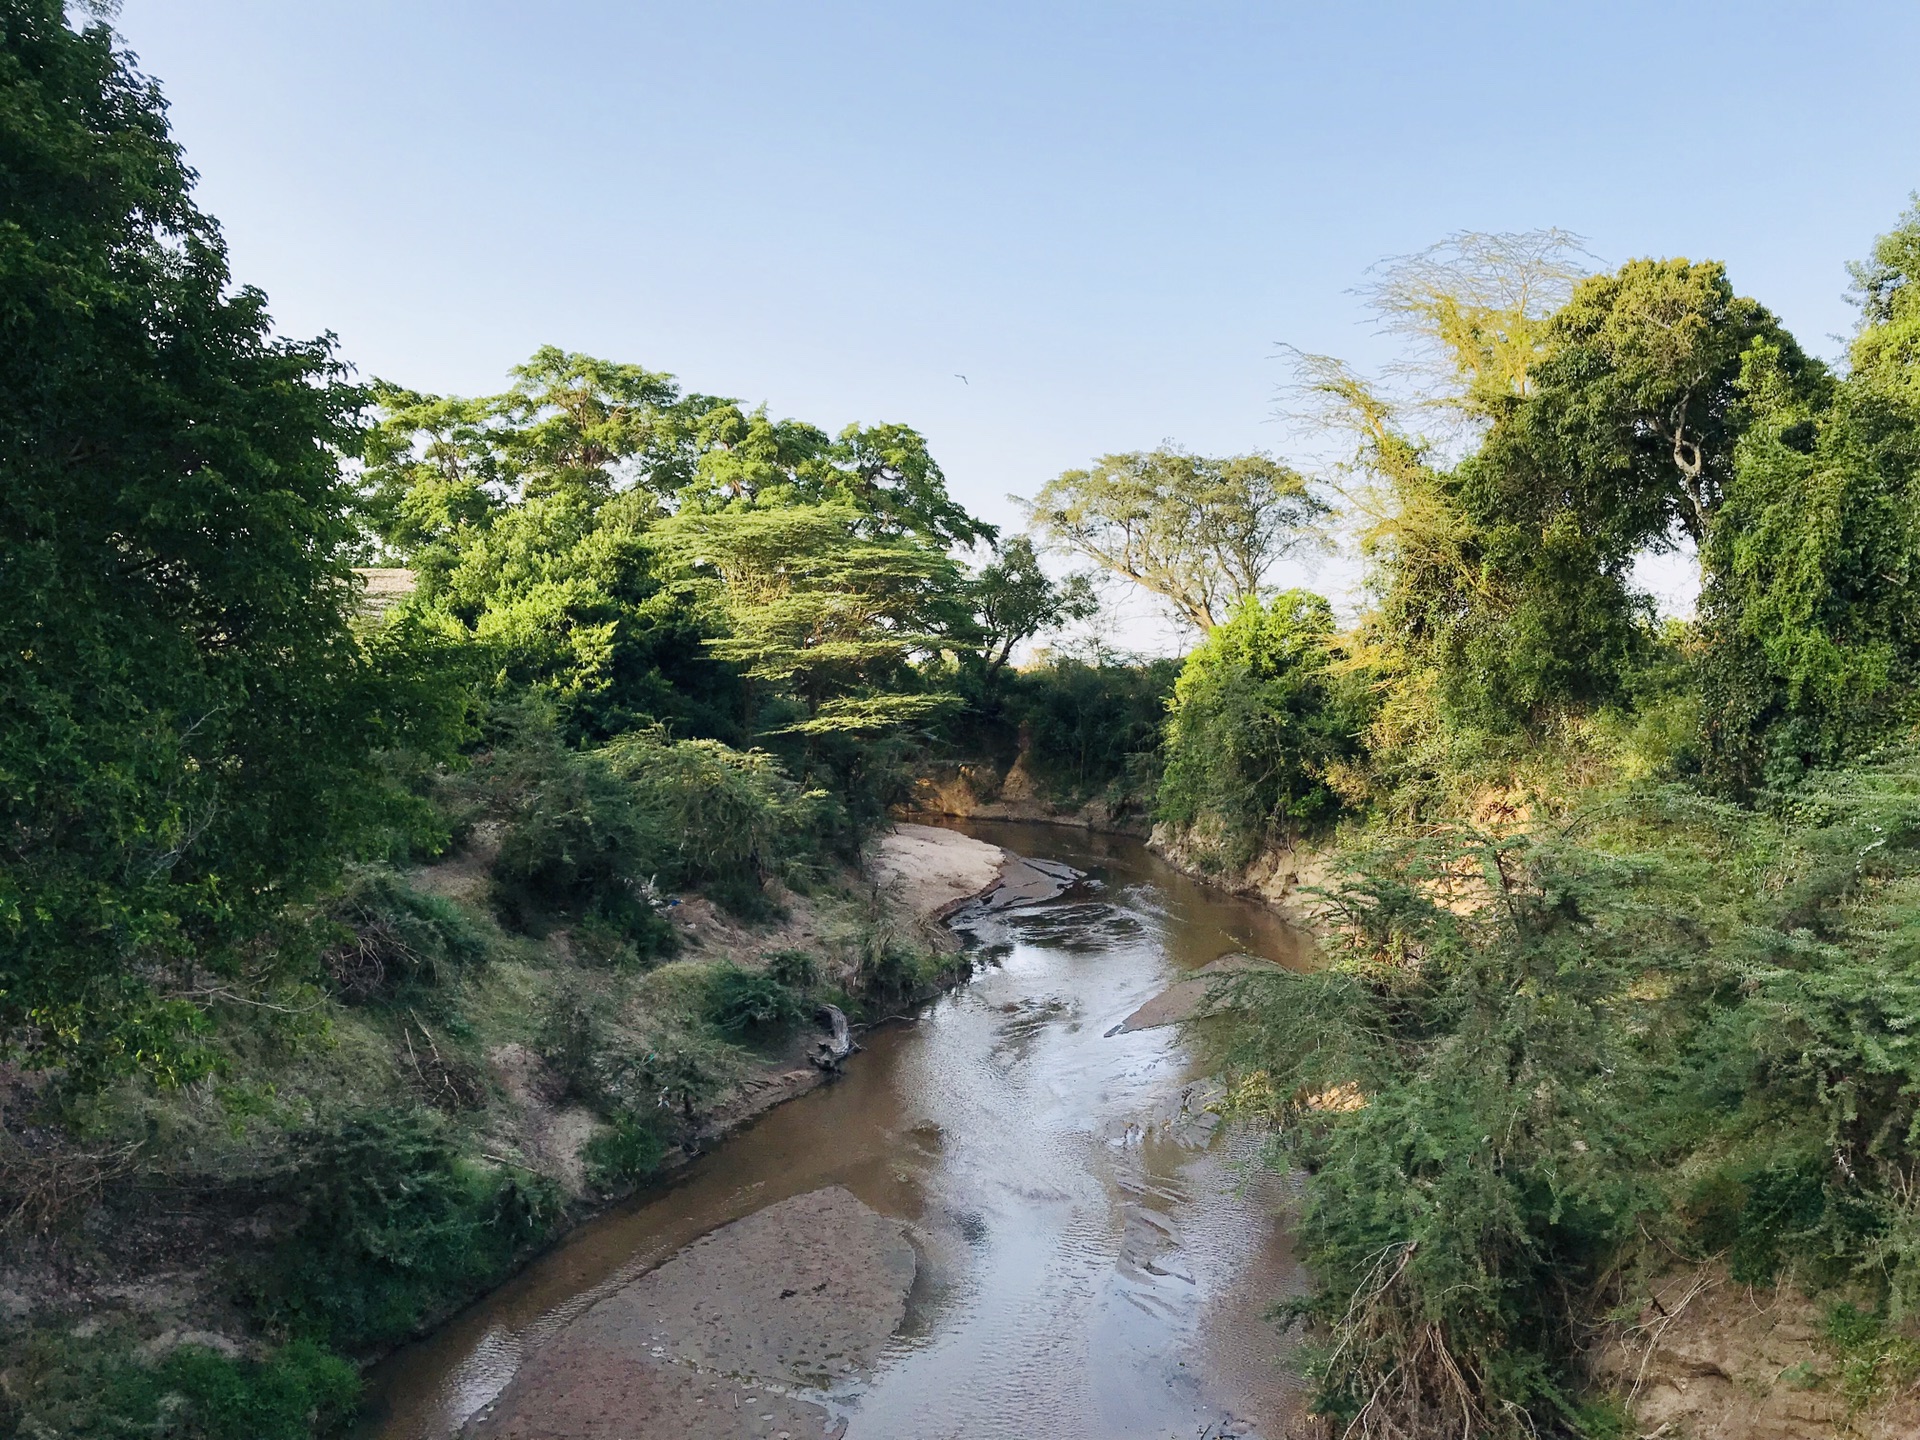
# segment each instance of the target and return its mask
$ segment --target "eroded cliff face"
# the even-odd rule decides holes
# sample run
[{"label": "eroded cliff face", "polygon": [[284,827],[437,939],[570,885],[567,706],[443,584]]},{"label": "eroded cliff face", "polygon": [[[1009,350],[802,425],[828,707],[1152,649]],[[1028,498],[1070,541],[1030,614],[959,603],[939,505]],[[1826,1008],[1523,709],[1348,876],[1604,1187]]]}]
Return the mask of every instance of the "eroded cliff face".
[{"label": "eroded cliff face", "polygon": [[1592,1375],[1598,1387],[1623,1397],[1640,1434],[1702,1440],[1907,1440],[1920,1433],[1920,1395],[1889,1373],[1877,1373],[1873,1356],[1846,1353],[1827,1339],[1826,1316],[1833,1298],[1809,1299],[1789,1284],[1765,1290],[1735,1283],[1719,1265],[1676,1268],[1656,1281],[1641,1311],[1593,1354]]},{"label": "eroded cliff face", "polygon": [[1312,928],[1318,900],[1315,890],[1331,886],[1337,877],[1328,852],[1307,843],[1266,847],[1243,867],[1222,862],[1220,849],[1206,833],[1161,824],[1152,827],[1148,846],[1174,867],[1209,885],[1268,904],[1296,923]]},{"label": "eroded cliff face", "polygon": [[1150,823],[1143,806],[1129,797],[1096,796],[1082,801],[1057,799],[1030,769],[1022,756],[1004,772],[986,764],[953,764],[937,767],[919,780],[908,808],[910,814],[1071,825],[1091,829],[1146,836]]}]

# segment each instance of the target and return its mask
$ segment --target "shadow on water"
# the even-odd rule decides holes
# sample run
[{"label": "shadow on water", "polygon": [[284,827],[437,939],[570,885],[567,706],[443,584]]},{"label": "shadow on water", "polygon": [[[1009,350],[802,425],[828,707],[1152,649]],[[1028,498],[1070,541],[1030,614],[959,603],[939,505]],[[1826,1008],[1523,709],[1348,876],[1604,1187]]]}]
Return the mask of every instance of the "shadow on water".
[{"label": "shadow on water", "polygon": [[1137,840],[1042,826],[973,823],[954,827],[1026,855],[1067,863],[1087,876],[1058,900],[1005,912],[958,917],[977,960],[974,980],[928,1006],[915,1023],[873,1033],[843,1080],[780,1107],[657,1190],[584,1226],[516,1279],[375,1370],[369,1440],[447,1440],[509,1381],[523,1359],[584,1309],[706,1232],[788,1197],[835,1183],[909,1226],[922,1260],[904,1324],[873,1380],[835,1397],[853,1440],[1175,1437],[1245,1433],[1277,1438],[1299,1397],[1287,1341],[1262,1314],[1301,1283],[1280,1220],[1288,1195],[1280,1177],[1241,1164],[1252,1142],[1216,1131],[1197,1104],[1200,1079],[1174,1030],[1104,1033],[1183,972],[1241,950],[1298,967],[1308,955],[1303,936],[1264,908],[1206,890],[1158,861]]}]

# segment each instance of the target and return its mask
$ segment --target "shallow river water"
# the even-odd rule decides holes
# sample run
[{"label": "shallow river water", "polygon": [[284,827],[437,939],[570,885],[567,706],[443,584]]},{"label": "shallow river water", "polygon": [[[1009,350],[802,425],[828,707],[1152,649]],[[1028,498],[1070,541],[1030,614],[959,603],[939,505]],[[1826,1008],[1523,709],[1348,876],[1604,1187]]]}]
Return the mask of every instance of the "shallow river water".
[{"label": "shallow river water", "polygon": [[1263,1313],[1300,1284],[1285,1235],[1286,1184],[1241,1162],[1249,1145],[1210,1126],[1202,1082],[1175,1029],[1107,1033],[1180,974],[1239,950],[1298,965],[1304,941],[1265,909],[1200,888],[1157,860],[1138,841],[1054,827],[974,823],[956,827],[1020,853],[1073,865],[1089,878],[1056,900],[971,921],[976,978],[927,1007],[916,1022],[872,1033],[842,1079],[776,1109],[657,1189],[583,1227],[517,1278],[375,1371],[369,1440],[447,1440],[509,1381],[522,1358],[597,1299],[711,1230],[789,1196],[835,1184],[910,1226],[922,1261],[904,1325],[872,1380],[829,1398],[848,1420],[847,1440],[1186,1440],[1244,1433],[1279,1440],[1299,1398],[1288,1343]]}]

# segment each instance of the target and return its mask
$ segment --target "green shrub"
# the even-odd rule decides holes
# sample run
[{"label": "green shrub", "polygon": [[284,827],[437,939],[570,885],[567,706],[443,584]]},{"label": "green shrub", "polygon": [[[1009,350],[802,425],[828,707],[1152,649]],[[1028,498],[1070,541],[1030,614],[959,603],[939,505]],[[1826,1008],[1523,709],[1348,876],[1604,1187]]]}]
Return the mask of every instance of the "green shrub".
[{"label": "green shrub", "polygon": [[819,968],[815,957],[807,952],[794,949],[785,949],[769,953],[764,958],[768,973],[781,983],[796,991],[804,992],[810,990],[819,980]]},{"label": "green shrub", "polygon": [[538,1043],[541,1054],[567,1083],[569,1093],[606,1115],[677,1114],[690,1119],[695,1107],[719,1096],[738,1076],[743,1065],[739,1051],[713,1032],[707,1017],[709,995],[705,968],[682,962],[652,973],[646,979],[679,990],[690,980],[692,995],[646,996],[647,1000],[665,1001],[640,1032],[627,1032],[614,1024],[608,1006],[590,996],[565,991],[554,998],[542,1019]]},{"label": "green shrub", "polygon": [[1821,1158],[1816,1156],[1769,1164],[1746,1177],[1734,1235],[1728,1251],[1729,1273],[1738,1284],[1770,1285],[1786,1257],[1805,1248],[1826,1217],[1827,1199]]},{"label": "green shrub", "polygon": [[714,967],[710,975],[706,1014],[711,1023],[728,1035],[768,1038],[785,1033],[806,1018],[806,1007],[797,993],[771,972],[747,969],[727,961]]},{"label": "green shrub", "polygon": [[1359,708],[1343,695],[1331,672],[1332,611],[1325,599],[1291,590],[1264,606],[1250,600],[1188,656],[1174,690],[1166,724],[1165,771],[1156,802],[1157,817],[1191,832],[1220,864],[1244,866],[1266,842],[1285,842],[1336,817],[1341,802],[1327,782],[1329,768],[1359,754]]},{"label": "green shrub", "polygon": [[663,846],[629,788],[598,756],[567,751],[550,737],[538,737],[495,762],[507,815],[492,868],[496,900],[507,919],[522,928],[533,928],[549,917],[578,918],[592,914],[650,939],[660,921],[653,901],[649,863]]},{"label": "green shrub", "polygon": [[1157,767],[1167,703],[1179,670],[1179,661],[1161,659],[1140,664],[1088,663],[1064,658],[1014,675],[1005,703],[1008,714],[1027,741],[1027,767],[1062,798],[1082,798],[1105,792],[1122,792],[1144,799],[1150,795]]},{"label": "green shrub", "polygon": [[262,1360],[231,1358],[204,1348],[183,1345],[155,1365],[137,1358],[134,1334],[122,1327],[105,1329],[87,1337],[45,1330],[16,1335],[3,1354],[11,1383],[0,1391],[0,1425],[9,1435],[70,1437],[74,1440],[112,1440],[146,1435],[161,1440],[312,1440],[343,1434],[354,1417],[360,1390],[359,1373],[349,1361],[308,1340],[293,1340]]},{"label": "green shrub", "polygon": [[755,882],[783,872],[805,852],[818,797],[802,792],[764,750],[737,751],[710,739],[667,742],[661,732],[647,731],[624,736],[600,752],[613,774],[626,782],[656,849],[654,855],[662,882],[677,886],[702,887],[750,876]]},{"label": "green shrub", "polygon": [[1887,1323],[1886,1316],[1864,1312],[1848,1301],[1834,1306],[1825,1317],[1825,1338],[1839,1364],[1838,1389],[1853,1409],[1868,1405],[1913,1384],[1920,1376],[1920,1339],[1901,1334]]},{"label": "green shrub", "polygon": [[710,880],[700,888],[707,897],[735,918],[750,923],[759,923],[781,917],[783,911],[767,892],[761,879],[749,872],[737,872]]},{"label": "green shrub", "polygon": [[622,1115],[616,1119],[611,1129],[589,1140],[582,1152],[589,1184],[597,1191],[607,1192],[631,1185],[657,1170],[666,1153],[667,1144],[653,1127],[629,1115]]},{"label": "green shrub", "polygon": [[[1240,1102],[1276,1124],[1284,1152],[1307,1170],[1299,1243],[1324,1288],[1299,1308],[1326,1326],[1318,1366],[1322,1409],[1376,1430],[1518,1434],[1571,1426],[1581,1339],[1610,1282],[1644,1255],[1689,1242],[1699,1259],[1723,1253],[1737,1281],[1859,1286],[1896,1328],[1920,1312],[1920,1215],[1907,1180],[1920,1160],[1920,771],[1905,754],[1872,769],[1819,777],[1758,815],[1677,786],[1611,796],[1516,835],[1483,834],[1459,822],[1343,857],[1349,877],[1327,901],[1327,967],[1306,977],[1248,977],[1224,1057]],[[1314,1104],[1331,1090],[1357,1104]]]},{"label": "green shrub", "polygon": [[560,1201],[549,1181],[485,1169],[461,1157],[445,1124],[427,1110],[365,1112],[295,1138],[302,1161],[293,1194],[304,1214],[295,1232],[281,1244],[257,1286],[264,1312],[294,1333],[355,1351],[404,1339],[429,1318],[501,1279],[520,1255],[545,1240],[558,1218]]},{"label": "green shrub", "polygon": [[889,925],[884,923],[867,927],[858,938],[855,983],[862,1001],[885,1007],[912,1003],[925,998],[949,978],[968,969],[971,962],[962,954],[941,954],[902,937]]},{"label": "green shrub", "polygon": [[402,877],[383,867],[362,867],[351,873],[339,895],[328,906],[329,915],[346,932],[323,953],[332,991],[349,1003],[380,999],[401,999],[416,989],[444,986],[465,971],[481,966],[490,955],[486,937],[459,908],[443,897],[414,890]]},{"label": "green shrub", "polygon": [[206,1349],[181,1347],[158,1368],[160,1385],[185,1397],[184,1434],[204,1434],[208,1440],[306,1440],[307,1436],[338,1433],[353,1416],[360,1390],[359,1374],[350,1362],[312,1342],[294,1339],[264,1362],[236,1361]]},{"label": "green shrub", "polygon": [[551,917],[589,918],[620,928],[642,959],[671,953],[675,932],[660,911],[659,889],[702,889],[730,911],[747,919],[764,919],[776,910],[764,891],[766,879],[794,875],[811,854],[820,798],[795,786],[765,751],[737,751],[711,740],[669,742],[656,730],[629,734],[596,751],[570,752],[549,731],[523,724],[492,763],[505,821],[493,869],[497,902],[509,920],[527,929]]}]

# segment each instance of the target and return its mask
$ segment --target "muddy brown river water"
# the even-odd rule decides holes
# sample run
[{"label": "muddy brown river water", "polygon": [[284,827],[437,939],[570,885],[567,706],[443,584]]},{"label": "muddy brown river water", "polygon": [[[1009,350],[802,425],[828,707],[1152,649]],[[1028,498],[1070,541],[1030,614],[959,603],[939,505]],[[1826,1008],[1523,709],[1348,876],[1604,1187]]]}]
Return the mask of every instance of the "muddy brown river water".
[{"label": "muddy brown river water", "polygon": [[369,1380],[375,1404],[365,1440],[449,1440],[506,1386],[524,1359],[592,1305],[707,1233],[787,1198],[836,1184],[909,1228],[920,1262],[904,1321],[872,1375],[816,1396],[845,1419],[847,1440],[1184,1440],[1240,1434],[1280,1440],[1300,1398],[1289,1342],[1263,1314],[1302,1283],[1287,1245],[1287,1182],[1245,1163],[1252,1141],[1217,1131],[1202,1109],[1204,1082],[1175,1029],[1108,1034],[1134,1009],[1188,971],[1239,950],[1298,966],[1306,954],[1302,936],[1265,909],[1197,887],[1132,840],[1054,827],[975,823],[955,827],[1019,853],[1078,867],[1088,879],[1054,901],[959,921],[976,957],[976,977],[905,1024],[871,1034],[841,1080],[778,1108],[658,1189],[586,1225],[510,1283],[381,1366]]}]

